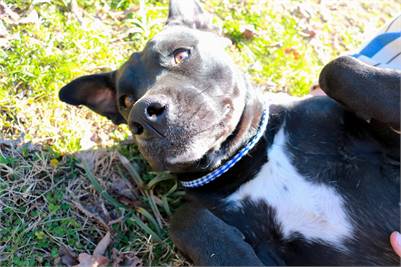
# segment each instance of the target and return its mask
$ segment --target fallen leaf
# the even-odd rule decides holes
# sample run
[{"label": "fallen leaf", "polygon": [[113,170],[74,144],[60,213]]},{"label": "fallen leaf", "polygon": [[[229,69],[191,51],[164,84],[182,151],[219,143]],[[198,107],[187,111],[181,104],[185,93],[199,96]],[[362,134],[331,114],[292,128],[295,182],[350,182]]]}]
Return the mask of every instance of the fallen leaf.
[{"label": "fallen leaf", "polygon": [[302,31],[301,30],[300,35],[310,39],[314,38],[317,34],[315,30],[307,29],[306,29]]},{"label": "fallen leaf", "polygon": [[106,234],[98,244],[95,249],[93,253],[93,255],[98,256],[103,255],[105,252],[107,248],[111,242],[111,236],[110,232],[107,232]]},{"label": "fallen leaf", "polygon": [[255,34],[254,32],[249,29],[245,29],[242,33],[242,35],[243,35],[245,39],[250,40],[254,38]]},{"label": "fallen leaf", "polygon": [[249,25],[241,27],[241,29],[240,29],[244,38],[248,40],[251,40],[252,39],[257,35],[255,30],[253,26]]},{"label": "fallen leaf", "polygon": [[295,49],[291,47],[288,47],[284,49],[284,53],[287,54],[293,53],[291,52]]},{"label": "fallen leaf", "polygon": [[294,50],[293,53],[294,59],[297,60],[300,58],[300,53],[296,50]]},{"label": "fallen leaf", "polygon": [[118,251],[119,250],[113,248],[112,253],[112,267],[118,267],[122,266],[127,267],[142,267],[143,263],[141,259],[137,257],[136,253],[134,252],[126,252],[122,253]]},{"label": "fallen leaf", "polygon": [[106,234],[101,240],[96,247],[92,255],[86,254],[88,253],[83,253],[79,254],[78,258],[79,264],[78,264],[73,267],[98,267],[105,266],[109,263],[109,259],[103,255],[111,242],[111,236],[110,232],[107,232]]},{"label": "fallen leaf", "polygon": [[316,36],[317,35],[316,31],[312,30],[308,30],[307,33],[310,39],[311,38],[312,38]]},{"label": "fallen leaf", "polygon": [[75,267],[97,267],[106,266],[109,262],[109,261],[106,257],[102,256],[98,256],[90,255],[86,253],[81,253],[78,258],[79,262],[79,264],[74,266]]},{"label": "fallen leaf", "polygon": [[296,48],[292,47],[288,47],[284,49],[284,53],[287,54],[292,54],[295,60],[298,60],[300,58],[300,54]]}]

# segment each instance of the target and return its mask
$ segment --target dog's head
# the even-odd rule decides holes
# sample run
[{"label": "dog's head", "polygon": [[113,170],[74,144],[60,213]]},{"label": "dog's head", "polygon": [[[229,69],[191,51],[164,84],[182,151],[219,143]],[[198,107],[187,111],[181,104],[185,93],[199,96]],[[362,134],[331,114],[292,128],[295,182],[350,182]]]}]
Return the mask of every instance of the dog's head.
[{"label": "dog's head", "polygon": [[232,134],[240,120],[245,105],[246,93],[246,82],[225,52],[223,38],[212,32],[207,20],[207,16],[196,2],[191,0],[171,0],[168,19],[165,28],[161,32],[148,42],[142,51],[133,53],[129,60],[118,69],[112,72],[83,76],[71,82],[61,89],[59,96],[61,100],[73,105],[84,105],[96,112],[107,117],[115,123],[127,123],[142,154],[152,167],[158,170],[169,170],[173,172],[194,171],[203,157],[207,154],[219,149],[222,143]]}]

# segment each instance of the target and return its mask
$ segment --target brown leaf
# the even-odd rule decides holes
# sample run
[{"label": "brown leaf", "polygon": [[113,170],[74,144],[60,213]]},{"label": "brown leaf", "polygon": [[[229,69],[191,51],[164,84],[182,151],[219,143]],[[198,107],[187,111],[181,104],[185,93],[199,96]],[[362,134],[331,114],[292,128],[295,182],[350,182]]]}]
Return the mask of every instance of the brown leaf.
[{"label": "brown leaf", "polygon": [[102,256],[98,256],[90,255],[86,253],[81,253],[78,258],[79,262],[79,264],[74,266],[75,267],[97,267],[106,266],[109,262],[109,261],[106,257]]},{"label": "brown leaf", "polygon": [[300,54],[296,49],[293,53],[294,59],[297,60],[300,58]]},{"label": "brown leaf", "polygon": [[294,48],[290,47],[286,47],[285,49],[284,47],[284,52],[285,54],[289,54],[293,52],[294,50]]},{"label": "brown leaf", "polygon": [[307,33],[309,38],[314,38],[317,34],[315,30],[309,30]]},{"label": "brown leaf", "polygon": [[93,253],[94,256],[99,256],[104,254],[107,248],[111,242],[111,236],[110,232],[107,232],[106,234],[98,244],[95,249]]},{"label": "brown leaf", "polygon": [[103,255],[111,242],[111,236],[110,232],[107,232],[106,234],[101,240],[96,247],[93,253],[93,255],[90,255],[86,253],[82,253],[78,255],[79,264],[74,266],[75,267],[98,267],[105,266],[109,263],[109,259]]},{"label": "brown leaf", "polygon": [[143,263],[141,259],[137,257],[136,253],[132,252],[126,252],[122,253],[115,249],[113,249],[112,254],[112,267],[118,267],[122,266],[127,267],[142,267]]},{"label": "brown leaf", "polygon": [[317,34],[318,33],[314,30],[310,29],[306,29],[302,31],[301,30],[300,35],[310,39],[314,38]]},{"label": "brown leaf", "polygon": [[295,60],[298,60],[300,58],[300,54],[296,48],[292,47],[288,47],[284,49],[284,53],[287,54],[292,54]]},{"label": "brown leaf", "polygon": [[254,38],[255,34],[254,32],[249,29],[245,29],[242,33],[242,35],[243,35],[245,39],[250,40]]}]

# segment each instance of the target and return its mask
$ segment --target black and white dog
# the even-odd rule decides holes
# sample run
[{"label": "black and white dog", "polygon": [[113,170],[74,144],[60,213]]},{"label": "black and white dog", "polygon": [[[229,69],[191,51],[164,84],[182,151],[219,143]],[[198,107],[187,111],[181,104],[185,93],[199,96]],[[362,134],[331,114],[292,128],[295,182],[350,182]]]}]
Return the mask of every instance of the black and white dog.
[{"label": "black and white dog", "polygon": [[171,220],[171,236],[177,247],[197,265],[399,265],[399,258],[392,252],[388,239],[391,231],[398,229],[400,222],[399,202],[400,186],[400,140],[397,132],[400,128],[400,72],[375,68],[348,57],[341,57],[325,66],[320,76],[320,85],[329,97],[314,97],[286,104],[267,104],[228,57],[219,36],[213,33],[199,5],[191,0],[171,0],[169,17],[164,30],[148,42],[144,50],[133,54],[127,62],[116,71],[79,77],[60,90],[60,100],[73,105],[84,105],[115,122],[128,124],[143,155],[155,170],[167,170],[175,174],[187,189],[188,203],[178,210]]}]

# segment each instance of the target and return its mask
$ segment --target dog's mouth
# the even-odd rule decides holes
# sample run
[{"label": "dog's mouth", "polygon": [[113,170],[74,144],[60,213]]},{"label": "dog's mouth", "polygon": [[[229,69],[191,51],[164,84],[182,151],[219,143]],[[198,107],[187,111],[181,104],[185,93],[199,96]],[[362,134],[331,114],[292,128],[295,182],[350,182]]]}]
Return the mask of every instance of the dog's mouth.
[{"label": "dog's mouth", "polygon": [[213,167],[207,156],[220,148],[222,143],[228,138],[237,127],[238,121],[234,121],[229,113],[215,123],[211,123],[210,125],[201,129],[193,129],[186,127],[182,127],[185,123],[178,123],[178,125],[170,125],[162,132],[150,138],[136,138],[137,145],[141,153],[155,171],[168,171],[172,173],[197,172],[202,172],[209,168]]}]

